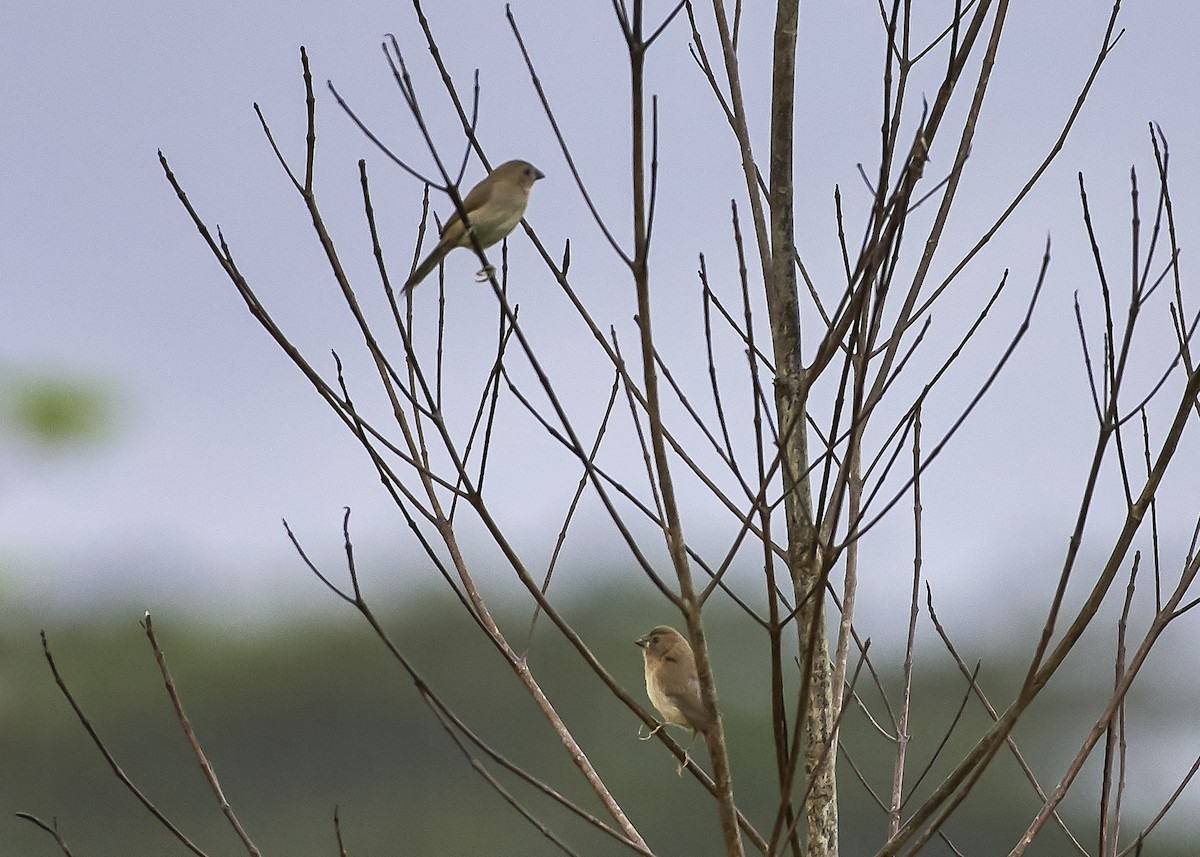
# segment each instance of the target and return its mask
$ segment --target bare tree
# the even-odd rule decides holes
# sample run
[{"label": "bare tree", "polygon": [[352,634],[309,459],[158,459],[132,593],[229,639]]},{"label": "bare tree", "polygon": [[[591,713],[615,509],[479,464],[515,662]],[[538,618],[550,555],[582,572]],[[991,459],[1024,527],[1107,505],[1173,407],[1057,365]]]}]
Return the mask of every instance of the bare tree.
[{"label": "bare tree", "polygon": [[[316,566],[287,531],[313,572],[371,626],[475,770],[566,854],[577,852],[505,787],[497,770],[523,781],[631,852],[656,853],[539,681],[524,645],[495,620],[465,533],[480,534],[524,589],[534,622],[544,616],[594,675],[597,693],[610,693],[648,728],[659,723],[559,610],[550,583],[582,497],[592,496],[611,521],[611,539],[682,624],[694,650],[703,706],[712,714],[705,767],[663,728],[653,735],[712,798],[727,854],[837,855],[839,770],[857,773],[852,748],[838,745],[843,717],[866,717],[894,748],[891,782],[866,784],[887,822],[876,855],[916,854],[935,836],[954,849],[943,827],[1000,753],[1013,754],[1043,806],[1009,853],[1019,856],[1048,822],[1067,828],[1057,809],[1098,743],[1105,747],[1098,845],[1092,850],[1067,829],[1079,852],[1107,857],[1138,849],[1161,813],[1132,838],[1120,835],[1125,698],[1162,631],[1198,603],[1189,593],[1200,564],[1195,537],[1173,574],[1154,527],[1157,491],[1199,406],[1200,376],[1190,347],[1198,316],[1185,303],[1164,136],[1152,126],[1155,210],[1147,238],[1133,174],[1129,290],[1118,295],[1096,234],[1082,176],[1079,187],[1104,312],[1097,323],[1076,301],[1078,334],[1094,409],[1095,446],[1068,548],[1022,683],[1010,700],[991,699],[922,591],[922,478],[981,403],[1025,336],[1051,268],[1051,244],[1034,252],[1034,275],[1021,283],[999,273],[947,349],[931,343],[931,311],[947,295],[984,277],[971,266],[1057,159],[1119,34],[1117,2],[1073,107],[1034,172],[1015,183],[990,224],[964,244],[949,236],[1008,14],[1007,2],[956,2],[934,23],[911,3],[880,4],[882,107],[877,164],[862,173],[869,201],[858,218],[834,188],[840,273],[811,274],[797,240],[795,187],[798,0],[778,2],[772,46],[770,127],[764,136],[752,133],[742,83],[741,6],[677,4],[654,17],[640,0],[615,0],[614,17],[629,52],[630,235],[623,237],[596,203],[591,177],[605,166],[581,163],[557,116],[512,10],[507,23],[594,230],[586,239],[609,249],[636,295],[635,354],[626,346],[627,328],[597,318],[572,271],[570,244],[553,253],[529,221],[522,228],[544,266],[537,278],[557,284],[585,333],[571,359],[603,367],[612,384],[589,395],[606,403],[599,418],[569,405],[570,374],[524,326],[508,286],[532,274],[474,248],[491,286],[460,299],[495,307],[496,335],[469,388],[447,382],[446,361],[482,350],[458,337],[445,309],[456,288],[444,285],[433,320],[427,302],[398,292],[377,223],[365,161],[360,163],[362,199],[379,279],[368,287],[351,283],[314,192],[318,102],[306,52],[301,52],[309,117],[302,165],[291,163],[260,111],[264,131],[304,206],[375,371],[376,390],[342,371],[324,372],[287,337],[240,268],[224,235],[210,229],[163,156],[166,178],[249,309],[361,445],[424,555],[461,602],[464,622],[485,635],[529,694],[604,811],[597,816],[503,756],[453,711],[392,641],[361,588],[346,515],[344,523],[348,583]],[[654,334],[665,282],[650,265],[658,206],[659,126],[646,60],[688,25],[692,57],[736,143],[746,188],[730,208],[730,242],[737,270],[719,270],[698,256],[700,371],[672,368]],[[1122,603],[1112,693],[1058,785],[1044,789],[1013,739],[1013,728],[1113,598]],[[776,805],[747,813],[738,801],[704,616],[712,597],[736,606],[747,632],[765,639],[771,667],[762,723],[774,742]],[[397,39],[382,46],[396,84],[426,144],[432,174],[395,152],[331,85],[338,103],[389,159],[426,185],[462,210],[459,185],[472,159],[489,168],[491,142],[477,133],[479,87],[467,96],[443,61],[444,45],[414,1],[421,33],[445,92],[419,92]],[[991,720],[960,759],[936,757],[916,776],[907,753],[917,633],[923,600],[933,627],[963,672],[963,695],[943,707],[981,705]],[[860,549],[905,510],[911,510],[911,597],[898,618],[907,628],[901,694],[888,693],[855,621]],[[498,505],[507,494],[492,475],[512,443],[564,450],[577,462],[579,484],[558,525],[545,534],[553,558],[544,570],[513,541]],[[1145,388],[1130,373],[1141,327],[1167,319],[1174,344],[1156,382]],[[684,496],[701,496],[731,525],[726,547],[714,553],[691,540]],[[1139,545],[1153,561],[1154,611],[1140,641],[1129,636],[1134,583],[1145,576]],[[1125,520],[1102,533],[1086,526],[1115,465]],[[994,355],[973,390],[944,393],[946,373],[968,352]],[[997,334],[985,324],[990,311],[1015,290],[1025,308],[1019,327]],[[461,128],[460,156],[433,135],[425,117],[448,110]],[[957,400],[956,415],[941,425],[925,425],[925,406],[935,394]],[[384,292],[389,312],[374,318],[358,301],[364,287]],[[526,416],[520,434],[499,430],[501,408],[515,404]],[[730,571],[749,563],[762,571],[756,586]],[[1085,538],[1106,557],[1095,567],[1081,557]],[[932,769],[940,782],[917,801],[917,785]],[[878,711],[857,691],[862,678],[877,690]],[[718,356],[731,339],[743,357],[732,365]],[[1087,590],[1082,600],[1067,597],[1070,583]],[[706,376],[707,390],[687,389],[691,379]]]}]

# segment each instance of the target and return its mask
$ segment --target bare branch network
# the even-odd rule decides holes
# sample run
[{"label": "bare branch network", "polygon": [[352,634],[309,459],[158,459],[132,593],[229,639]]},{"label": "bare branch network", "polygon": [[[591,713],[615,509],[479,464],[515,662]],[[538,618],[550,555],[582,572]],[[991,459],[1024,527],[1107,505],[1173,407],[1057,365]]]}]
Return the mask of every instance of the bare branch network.
[{"label": "bare branch network", "polygon": [[[1192,346],[1199,315],[1183,281],[1165,135],[1151,125],[1152,202],[1147,206],[1132,172],[1126,287],[1104,241],[1081,174],[1078,191],[1095,265],[1094,297],[1076,295],[1074,322],[1092,410],[1094,444],[1052,593],[1016,692],[998,696],[960,649],[923,572],[927,478],[1021,348],[1052,272],[1050,240],[1014,264],[1030,273],[979,272],[975,263],[1058,159],[1120,35],[1116,2],[1072,107],[1032,173],[990,191],[994,218],[964,244],[956,218],[1008,15],[1007,2],[957,2],[937,21],[907,2],[881,3],[879,162],[860,169],[867,191],[832,187],[838,271],[806,263],[796,217],[796,124],[798,1],[779,2],[770,49],[770,103],[768,132],[753,131],[744,86],[743,8],[683,2],[653,13],[639,0],[613,0],[613,14],[628,55],[629,215],[607,212],[598,185],[614,168],[569,137],[512,8],[506,21],[559,153],[590,222],[573,244],[609,253],[637,307],[632,323],[598,314],[589,271],[572,267],[572,242],[552,251],[537,228],[550,214],[502,199],[496,174],[464,197],[458,188],[469,173],[492,171],[498,142],[480,131],[480,76],[464,89],[444,61],[446,43],[414,1],[417,25],[442,91],[423,91],[397,36],[381,47],[425,151],[401,157],[331,83],[334,100],[389,160],[422,183],[421,218],[397,275],[394,239],[382,237],[365,160],[359,162],[362,205],[378,280],[352,282],[316,196],[318,96],[306,50],[300,49],[308,117],[302,158],[292,159],[256,104],[263,131],[306,212],[374,374],[367,378],[303,353],[272,315],[223,234],[198,211],[164,155],[160,163],[181,204],[252,314],[362,447],[419,551],[530,697],[590,794],[587,806],[508,757],[447,703],[436,678],[420,674],[376,614],[355,559],[348,509],[342,523],[346,571],[322,570],[286,530],[308,569],[374,631],[471,768],[561,853],[591,853],[601,841],[641,855],[673,852],[641,833],[640,820],[545,689],[529,658],[538,622],[566,641],[592,677],[592,693],[614,697],[711,799],[724,853],[831,857],[839,852],[839,797],[864,794],[879,807],[877,857],[919,854],[929,845],[958,854],[952,817],[999,757],[1012,757],[1040,807],[1023,830],[988,851],[1019,857],[1049,824],[1080,854],[1107,857],[1139,852],[1200,765],[1198,760],[1152,818],[1124,822],[1126,699],[1163,632],[1195,607],[1200,508],[1185,556],[1173,556],[1159,527],[1158,491],[1200,413],[1200,373]],[[689,218],[660,197],[662,124],[649,60],[683,39],[724,124],[739,157],[742,196],[708,203],[730,213],[725,248],[696,248],[694,362],[681,367],[659,331],[676,328],[680,272],[651,266],[657,220]],[[608,523],[605,552],[687,638],[694,660],[695,715],[708,758],[678,742],[569,620],[553,582],[570,555],[583,509],[599,510]],[[1048,773],[1019,748],[1013,730],[1090,628],[1107,621],[1117,609],[1111,691],[1065,770]],[[755,702],[775,766],[738,775],[770,781],[772,804],[744,806],[735,787],[736,756],[729,745],[705,615],[716,605],[731,607],[768,662],[769,682]],[[860,588],[880,580],[863,572],[902,528],[909,532],[909,599],[895,608],[905,641],[898,688],[885,678],[855,613]],[[517,453],[572,461],[566,504],[534,551],[517,538],[506,505],[515,488],[505,461]],[[441,267],[435,285],[399,290],[422,254],[432,208],[442,208],[457,245],[477,255],[485,286],[463,288]],[[937,638],[962,674],[961,688],[939,704],[943,726],[914,719],[912,691],[921,663],[919,637]],[[178,717],[221,808],[249,854],[260,853],[229,804],[188,720],[147,614],[144,626]],[[520,584],[531,622],[515,632],[500,627],[483,567],[499,564]],[[123,773],[58,671],[47,643],[46,654],[61,689],[117,776],[187,849],[204,855]],[[1070,828],[1059,808],[1098,755],[1100,803],[1088,832]],[[467,341],[454,326],[460,305],[495,313],[494,339]],[[887,744],[888,775],[859,762],[880,749],[843,740],[851,717]],[[1173,344],[1149,385],[1131,370],[1148,338]],[[948,332],[931,313],[967,289],[976,314]],[[551,324],[577,331],[570,355],[544,342],[544,313],[563,308]],[[543,812],[580,819],[596,840],[572,843]],[[500,219],[537,262],[511,267]],[[1000,304],[1023,307],[1015,329],[998,331],[988,316]],[[459,140],[440,140],[428,116],[452,115]],[[989,364],[968,390],[961,385],[968,354]],[[916,729],[938,747],[926,760],[908,753]],[[1117,526],[1092,524],[1096,508],[1121,508]],[[562,297],[522,312],[514,295]],[[966,711],[985,712],[986,726],[968,735]],[[69,853],[56,828],[29,816]],[[581,391],[576,378],[605,379]]]}]

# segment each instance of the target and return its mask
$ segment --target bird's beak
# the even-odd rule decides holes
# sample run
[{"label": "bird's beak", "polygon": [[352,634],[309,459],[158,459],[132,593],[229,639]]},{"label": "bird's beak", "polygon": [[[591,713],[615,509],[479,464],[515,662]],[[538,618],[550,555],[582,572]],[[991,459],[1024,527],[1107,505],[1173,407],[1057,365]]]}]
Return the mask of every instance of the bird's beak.
[{"label": "bird's beak", "polygon": [[649,638],[643,637],[634,641],[636,645],[644,649],[648,647],[649,643]]},{"label": "bird's beak", "polygon": [[545,178],[545,174],[541,171],[535,168],[535,181]]}]

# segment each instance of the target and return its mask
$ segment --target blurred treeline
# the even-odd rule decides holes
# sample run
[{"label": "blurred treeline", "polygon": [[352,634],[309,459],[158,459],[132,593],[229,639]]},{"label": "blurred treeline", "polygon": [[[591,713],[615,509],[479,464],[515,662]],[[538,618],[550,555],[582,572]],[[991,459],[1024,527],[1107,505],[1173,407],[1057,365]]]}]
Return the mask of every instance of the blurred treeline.
[{"label": "blurred treeline", "polygon": [[[561,853],[486,786],[438,725],[403,672],[353,611],[333,606],[324,617],[215,629],[156,613],[155,626],[189,715],[234,809],[264,855],[337,855],[331,818],[337,807],[350,857],[411,854],[551,855]],[[0,629],[0,855],[58,855],[51,838],[13,815],[19,810],[54,820],[77,857],[186,854],[116,780],[55,687],[33,630]],[[122,767],[160,809],[212,856],[245,853],[218,809],[173,715],[135,609],[123,620],[48,629],[52,652],[71,688]],[[530,666],[638,828],[663,857],[720,853],[720,837],[711,800],[690,776],[678,777],[674,760],[657,741],[638,741],[638,720],[604,691],[543,616],[527,649]],[[491,745],[602,818],[603,813],[515,678],[449,594],[428,592],[385,610],[389,632],[436,693]],[[761,830],[768,831],[774,783],[763,638],[729,610],[715,609],[708,624],[740,804]],[[1009,755],[1000,759],[945,832],[965,855],[1006,854],[1040,804]],[[644,697],[640,654],[631,640],[667,617],[608,589],[573,598],[563,609],[612,672],[640,700]],[[1048,791],[1077,747],[1112,672],[1104,671],[1091,694],[1082,680],[1046,698],[1016,735]],[[943,737],[964,696],[964,684],[946,652],[928,647],[920,653],[913,693],[909,785]],[[870,855],[883,839],[887,821],[842,755],[840,770],[843,855]],[[532,812],[584,856],[627,853],[493,765],[491,769]],[[850,756],[877,795],[889,795],[893,749],[855,708],[842,724]],[[985,658],[980,679],[999,707],[1013,690],[1029,647],[1015,634],[1012,652],[969,650],[969,659]],[[1096,851],[1096,762],[1064,812],[1090,853]],[[972,700],[944,752],[947,760],[960,758],[987,719]],[[898,699],[901,653],[875,649],[873,656],[885,687]],[[500,610],[501,623],[515,643],[527,640],[529,611]],[[1054,855],[1078,853],[1050,826],[1029,854]],[[1195,855],[1194,845],[1158,836],[1143,854]],[[857,684],[867,705],[886,727],[887,715],[865,676]],[[1131,786],[1125,803],[1136,806],[1124,830],[1127,835],[1149,819]],[[1161,803],[1179,774],[1165,771],[1153,798]],[[925,795],[947,769],[942,763],[917,788]],[[1174,835],[1193,824],[1176,817]],[[937,841],[924,853],[949,854]],[[692,752],[707,761],[701,741]]]}]

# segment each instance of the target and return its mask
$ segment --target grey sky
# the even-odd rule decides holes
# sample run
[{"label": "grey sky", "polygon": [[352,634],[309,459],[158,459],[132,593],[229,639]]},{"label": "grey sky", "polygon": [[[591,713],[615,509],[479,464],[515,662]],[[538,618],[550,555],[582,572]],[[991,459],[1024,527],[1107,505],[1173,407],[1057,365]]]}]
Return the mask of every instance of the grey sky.
[{"label": "grey sky", "polygon": [[[6,438],[0,442],[0,567],[6,596],[47,611],[98,596],[178,603],[321,597],[299,571],[278,522],[286,516],[320,556],[335,557],[341,506],[352,505],[358,538],[376,556],[418,557],[362,454],[248,314],[171,194],[155,157],[161,147],[203,215],[220,225],[267,304],[323,369],[330,347],[353,351],[353,333],[296,198],[263,139],[250,105],[257,100],[292,159],[302,154],[303,109],[297,46],[307,44],[318,84],[319,194],[362,291],[373,288],[354,162],[366,156],[394,272],[410,259],[421,188],[382,159],[339,111],[322,84],[330,77],[377,129],[419,166],[429,166],[378,50],[383,33],[396,32],[427,100],[426,109],[443,139],[458,144],[410,9],[403,4],[250,3],[23,4],[4,13],[0,46],[3,239],[0,243],[0,369],[54,369],[113,385],[120,403],[117,431],[108,444],[49,456]],[[998,572],[1029,548],[1061,548],[1079,491],[1080,455],[1091,441],[1088,406],[1071,312],[1073,290],[1094,307],[1094,283],[1079,215],[1075,171],[1084,170],[1113,250],[1125,247],[1129,166],[1138,164],[1148,205],[1153,177],[1146,122],[1159,121],[1172,144],[1176,216],[1193,229],[1199,223],[1195,37],[1200,12],[1190,2],[1129,3],[1120,20],[1126,31],[1055,170],[971,273],[979,288],[934,313],[948,335],[1009,266],[1014,283],[993,332],[1019,317],[1050,230],[1056,251],[1039,317],[1011,369],[930,480],[944,499],[929,511],[931,524],[955,533],[927,558],[949,588],[983,586],[955,580],[954,565],[966,555],[991,554]],[[687,26],[681,18],[651,55],[652,89],[661,95],[663,177],[656,250],[657,322],[669,355],[697,335],[695,266],[701,250],[729,276],[728,199],[743,199],[731,138],[687,54]],[[598,241],[537,106],[498,1],[427,5],[461,86],[480,65],[484,90],[480,134],[495,160],[524,156],[546,171],[527,216],[549,247],[573,238],[574,267],[602,325],[617,324],[632,350],[632,289]],[[831,196],[837,182],[859,212],[864,199],[854,163],[872,163],[877,147],[879,31],[874,2],[805,4],[801,35],[801,250],[822,277],[837,274]],[[1107,18],[1106,3],[1016,4],[966,186],[964,221],[977,229],[995,217],[1056,135],[1086,75]],[[607,3],[515,2],[513,6],[583,171],[622,239],[628,218],[623,170],[628,160],[622,44]],[[524,315],[566,377],[608,385],[593,359],[570,364],[580,331],[560,322],[566,306],[519,234],[511,247]],[[518,450],[504,467],[521,485],[508,508],[525,540],[543,553],[578,474],[564,459],[523,461]],[[455,335],[486,338],[494,325],[491,299],[473,315],[464,304],[474,266],[464,253],[446,269],[460,315]],[[764,127],[766,51],[743,56],[752,117]],[[966,390],[999,352],[993,347],[971,357],[960,381]],[[1030,409],[1024,429],[995,418],[1013,407]],[[746,44],[770,30],[748,19]],[[935,176],[949,163],[944,148],[928,167]],[[1180,471],[1197,470],[1194,445]],[[952,414],[962,395],[944,400]]]}]

